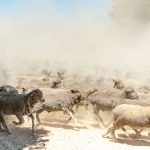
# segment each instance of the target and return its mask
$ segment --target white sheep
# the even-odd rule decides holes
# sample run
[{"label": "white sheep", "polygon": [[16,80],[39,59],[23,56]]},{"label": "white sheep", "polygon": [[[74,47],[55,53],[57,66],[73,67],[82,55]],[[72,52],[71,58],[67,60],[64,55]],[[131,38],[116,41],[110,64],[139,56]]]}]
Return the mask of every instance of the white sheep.
[{"label": "white sheep", "polygon": [[[123,104],[114,108],[113,113],[113,124],[108,130],[106,134],[104,134],[104,137],[110,133],[113,141],[116,141],[115,131],[119,129],[124,127],[125,126],[130,126],[136,133],[136,135],[139,135],[142,130],[148,127],[150,127],[150,106],[145,106],[133,105],[127,104]],[[139,131],[137,130],[140,129]]]}]

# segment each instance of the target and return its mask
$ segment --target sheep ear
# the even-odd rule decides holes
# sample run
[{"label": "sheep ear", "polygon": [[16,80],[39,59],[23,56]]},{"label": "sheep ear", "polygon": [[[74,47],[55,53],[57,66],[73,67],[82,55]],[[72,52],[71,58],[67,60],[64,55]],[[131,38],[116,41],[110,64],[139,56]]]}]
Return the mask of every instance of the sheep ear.
[{"label": "sheep ear", "polygon": [[71,93],[75,93],[75,90],[71,89],[71,91],[70,89]]},{"label": "sheep ear", "polygon": [[34,96],[34,92],[33,94],[32,92],[30,96],[33,97]]},{"label": "sheep ear", "polygon": [[96,88],[94,88],[93,91],[94,92],[98,91],[98,89]]},{"label": "sheep ear", "polygon": [[79,93],[79,91],[74,89],[69,90],[72,92],[70,93]]}]

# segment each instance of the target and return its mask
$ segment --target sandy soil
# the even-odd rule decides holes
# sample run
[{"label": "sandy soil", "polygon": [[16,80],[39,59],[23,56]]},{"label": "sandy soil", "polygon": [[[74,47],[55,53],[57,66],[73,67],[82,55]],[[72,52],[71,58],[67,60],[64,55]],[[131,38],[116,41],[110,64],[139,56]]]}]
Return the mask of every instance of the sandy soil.
[{"label": "sandy soil", "polygon": [[[31,130],[31,121],[28,122],[27,117],[24,125],[17,127],[11,124],[11,128],[13,133],[10,136],[6,133],[0,133],[0,150],[31,150],[35,149],[44,150],[52,150],[50,149],[57,150],[100,150],[98,149],[105,150],[123,150],[130,149],[135,150],[137,149],[142,150],[146,150],[150,149],[150,137],[147,137],[148,131],[142,132],[142,136],[136,139],[135,139],[133,135],[133,131],[129,130],[130,135],[128,139],[122,131],[117,131],[118,139],[117,143],[112,142],[110,138],[103,138],[102,135],[107,131],[103,127],[103,129],[98,126],[96,121],[92,117],[87,114],[87,116],[82,116],[86,112],[81,108],[76,116],[80,123],[80,128],[76,128],[73,122],[67,124],[62,113],[50,113],[52,114],[45,113],[41,114],[41,120],[43,121],[42,125],[37,126],[36,135],[33,136]],[[15,118],[9,118],[10,124]],[[104,117],[108,117],[111,114],[107,113]]]},{"label": "sandy soil", "polygon": [[[0,134],[0,150],[32,150],[36,149],[43,150],[97,150],[102,149],[109,150],[125,150],[129,149],[134,150],[138,150],[136,149],[143,150],[150,149],[150,137],[147,137],[148,131],[142,132],[142,136],[137,139],[133,138],[133,131],[129,130],[130,135],[127,139],[122,131],[117,131],[118,135],[118,142],[112,142],[110,138],[103,138],[102,135],[108,130],[103,128],[103,129],[99,127],[93,116],[90,112],[86,111],[84,107],[81,107],[75,117],[80,121],[80,128],[76,128],[75,124],[73,122],[67,123],[62,112],[53,113],[47,114],[49,113],[42,113],[40,117],[41,117],[42,125],[37,126],[36,135],[33,135],[31,131],[31,119],[28,123],[27,117],[25,117],[26,121],[23,125],[19,126],[18,127],[12,124],[12,120],[17,119],[14,117],[8,117],[8,119],[12,132],[11,136],[4,132]],[[56,92],[60,92],[62,90],[52,90],[52,91],[48,88],[42,88],[45,97],[50,95],[48,93]],[[113,90],[106,87],[105,93],[112,95],[120,94],[117,90],[113,89]],[[101,113],[103,120],[111,121],[111,113]],[[146,98],[144,93],[144,99],[149,99],[150,95],[148,93]]]}]

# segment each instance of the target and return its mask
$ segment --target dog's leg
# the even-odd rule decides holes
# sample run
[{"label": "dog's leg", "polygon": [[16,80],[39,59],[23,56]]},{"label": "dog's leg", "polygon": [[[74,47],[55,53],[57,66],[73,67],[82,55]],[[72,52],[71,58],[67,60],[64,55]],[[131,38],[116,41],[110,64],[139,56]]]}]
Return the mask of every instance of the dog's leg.
[{"label": "dog's leg", "polygon": [[6,129],[7,133],[11,134],[11,131],[8,125],[7,124],[6,119],[5,121],[5,117],[3,113],[0,113],[1,122],[4,128]]},{"label": "dog's leg", "polygon": [[0,129],[2,132],[6,130],[1,122],[0,123]]},{"label": "dog's leg", "polygon": [[36,111],[36,118],[38,122],[39,125],[41,122],[39,116],[39,114],[43,112],[44,110],[43,106],[40,110]]},{"label": "dog's leg", "polygon": [[1,132],[6,131],[6,130],[3,125],[2,122],[2,118],[0,116],[0,130]]},{"label": "dog's leg", "polygon": [[34,124],[35,120],[34,115],[32,114],[30,115],[32,122],[32,129],[33,135],[35,132],[35,122]]},{"label": "dog's leg", "polygon": [[24,123],[25,122],[23,117],[22,114],[18,113],[16,115],[17,119],[18,117],[19,122],[13,121],[13,124],[18,125],[20,125]]}]

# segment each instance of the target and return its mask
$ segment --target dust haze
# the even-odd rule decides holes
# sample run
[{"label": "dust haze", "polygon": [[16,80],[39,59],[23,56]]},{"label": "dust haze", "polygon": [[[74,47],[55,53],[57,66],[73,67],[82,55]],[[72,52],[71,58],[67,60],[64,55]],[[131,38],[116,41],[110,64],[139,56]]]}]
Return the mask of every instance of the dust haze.
[{"label": "dust haze", "polygon": [[[62,8],[58,7],[57,2],[63,0],[26,0],[22,1],[14,0],[4,9],[0,1],[0,85],[8,84],[16,87],[22,94],[22,87],[26,88],[28,92],[39,87],[42,90],[45,100],[49,101],[54,100],[51,96],[55,95],[59,97],[68,89],[78,89],[83,93],[95,88],[99,89],[97,94],[106,97],[122,98],[124,90],[115,89],[113,79],[121,79],[126,87],[132,87],[138,93],[139,99],[149,102],[150,96],[150,46],[149,42],[150,36],[150,0],[101,0],[71,0],[75,2],[74,7]],[[93,115],[93,107],[90,105],[86,111],[84,104],[74,116],[76,117],[83,126],[79,131],[74,130],[74,122],[67,123],[66,116],[61,112],[53,112],[49,113],[45,112],[41,115],[41,120],[43,124],[37,127],[37,132],[40,138],[34,139],[35,143],[30,138],[31,122],[25,118],[26,123],[22,126],[17,127],[11,124],[14,119],[9,120],[14,133],[9,136],[5,133],[0,136],[1,149],[18,149],[18,146],[23,147],[34,149],[42,149],[41,146],[56,149],[83,149],[96,149],[100,147],[103,149],[117,149],[121,150],[130,149],[137,149],[144,150],[149,149],[150,144],[146,131],[139,141],[139,139],[121,139],[122,142],[111,143],[110,140],[102,138],[105,129],[100,129],[97,121]],[[100,116],[108,123],[112,118],[112,113],[100,111]],[[44,70],[52,71],[49,77],[41,73]],[[103,3],[110,3],[109,6],[100,6]],[[66,72],[60,76],[57,71]],[[54,83],[58,83],[58,88],[54,87]]]},{"label": "dust haze", "polygon": [[1,83],[4,84],[14,81],[17,75],[22,73],[42,71],[40,69],[52,69],[56,67],[63,68],[67,70],[76,72],[77,71],[83,74],[99,74],[103,76],[117,76],[121,77],[132,72],[135,75],[141,76],[143,74],[148,76],[150,59],[149,60],[150,52],[149,51],[150,27],[149,23],[150,19],[150,4],[149,0],[113,0],[111,9],[106,10],[102,13],[100,7],[99,12],[95,12],[94,9],[87,9],[82,6],[80,1],[78,1],[79,7],[75,10],[71,10],[69,14],[65,12],[61,13],[57,10],[56,4],[54,0],[50,1],[45,0],[44,2],[37,1],[33,1],[27,6],[28,0],[20,9],[13,6],[9,6],[7,11],[0,16],[0,48],[1,56],[0,54],[1,65],[0,63],[1,71],[0,75],[1,77]]}]

